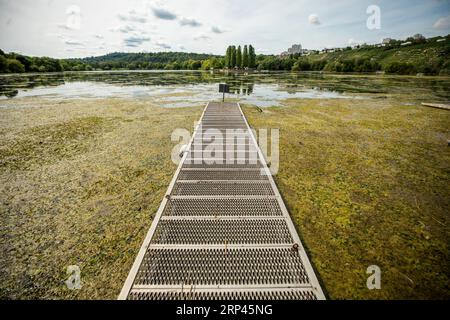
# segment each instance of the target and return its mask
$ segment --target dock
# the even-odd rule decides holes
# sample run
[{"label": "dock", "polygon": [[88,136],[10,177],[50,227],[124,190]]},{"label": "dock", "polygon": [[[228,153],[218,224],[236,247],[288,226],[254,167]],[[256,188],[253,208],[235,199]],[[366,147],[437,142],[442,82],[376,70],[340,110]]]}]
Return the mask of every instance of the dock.
[{"label": "dock", "polygon": [[423,106],[434,108],[448,110],[450,110],[450,104],[438,103],[422,103],[422,107]]},{"label": "dock", "polygon": [[[226,103],[210,102],[206,106],[178,167],[126,280],[119,297],[122,300],[193,300],[214,299],[235,300],[324,300],[325,296],[286,207],[275,183],[256,139],[238,103]],[[223,151],[220,160],[214,152],[212,160],[210,148]],[[232,129],[235,135],[232,140],[227,137]],[[223,139],[218,139],[216,133],[223,134]]]}]

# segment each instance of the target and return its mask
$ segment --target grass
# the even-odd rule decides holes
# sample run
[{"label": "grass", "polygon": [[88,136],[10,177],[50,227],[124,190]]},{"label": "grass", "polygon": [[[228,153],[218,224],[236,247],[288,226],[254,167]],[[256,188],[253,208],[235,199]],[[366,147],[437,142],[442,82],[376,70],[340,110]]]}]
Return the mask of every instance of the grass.
[{"label": "grass", "polygon": [[[0,172],[0,218],[2,222],[0,230],[0,299],[115,299],[118,295],[176,167],[171,161],[170,154],[175,143],[170,140],[170,133],[177,127],[192,129],[194,121],[199,119],[202,108],[163,108],[150,103],[115,99],[97,100],[77,100],[57,102],[35,99],[18,99],[16,108],[1,109]],[[78,265],[81,269],[82,290],[67,290],[64,282],[68,277],[66,270],[68,265]]]},{"label": "grass", "polygon": [[[446,144],[449,137],[450,112],[417,106],[406,106],[400,99],[383,99],[343,100],[287,100],[284,107],[259,109],[249,105],[243,107],[252,128],[280,128],[280,168],[276,181],[326,290],[332,299],[450,299],[450,216],[450,147]],[[378,265],[382,272],[381,290],[368,290],[366,269],[371,265]]]}]

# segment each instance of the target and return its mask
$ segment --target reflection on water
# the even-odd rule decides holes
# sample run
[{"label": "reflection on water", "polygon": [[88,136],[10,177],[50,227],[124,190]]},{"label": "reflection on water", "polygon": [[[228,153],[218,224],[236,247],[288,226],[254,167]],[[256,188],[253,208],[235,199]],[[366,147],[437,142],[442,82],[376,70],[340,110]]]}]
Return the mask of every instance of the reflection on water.
[{"label": "reflection on water", "polygon": [[60,99],[117,97],[143,99],[151,97],[169,106],[184,106],[221,98],[218,92],[218,83],[227,82],[230,86],[231,97],[241,101],[263,106],[279,105],[279,101],[289,98],[342,98],[353,99],[365,94],[396,94],[446,102],[450,100],[450,78],[407,77],[374,75],[356,75],[280,72],[230,73],[190,71],[115,71],[113,72],[76,72],[45,74],[0,75],[0,99],[6,99],[37,96]]}]

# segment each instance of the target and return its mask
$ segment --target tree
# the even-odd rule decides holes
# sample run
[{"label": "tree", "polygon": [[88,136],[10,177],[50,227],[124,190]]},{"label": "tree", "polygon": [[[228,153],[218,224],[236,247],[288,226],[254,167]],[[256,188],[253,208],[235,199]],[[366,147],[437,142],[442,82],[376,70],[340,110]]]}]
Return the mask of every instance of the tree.
[{"label": "tree", "polygon": [[17,60],[15,59],[7,59],[8,66],[7,68],[9,72],[14,73],[21,73],[25,72],[25,68],[24,65]]},{"label": "tree", "polygon": [[242,62],[242,66],[243,68],[247,68],[249,66],[249,62],[248,49],[247,45],[245,45],[243,51]]},{"label": "tree", "polygon": [[231,63],[230,67],[233,68],[236,66],[236,62],[237,58],[236,53],[236,48],[237,47],[233,46],[231,48]]},{"label": "tree", "polygon": [[242,52],[240,44],[237,49],[236,58],[236,66],[239,68],[243,67],[242,66]]},{"label": "tree", "polygon": [[6,73],[8,70],[8,62],[6,58],[2,55],[0,55],[0,73]]},{"label": "tree", "polygon": [[256,64],[256,56],[255,51],[252,45],[250,45],[249,48],[249,66],[250,68],[254,68]]},{"label": "tree", "polygon": [[225,67],[228,68],[230,67],[231,63],[231,46],[228,46],[225,57]]},{"label": "tree", "polygon": [[26,72],[29,72],[30,70],[31,63],[31,59],[27,57],[21,55],[17,55],[16,58],[24,67]]}]

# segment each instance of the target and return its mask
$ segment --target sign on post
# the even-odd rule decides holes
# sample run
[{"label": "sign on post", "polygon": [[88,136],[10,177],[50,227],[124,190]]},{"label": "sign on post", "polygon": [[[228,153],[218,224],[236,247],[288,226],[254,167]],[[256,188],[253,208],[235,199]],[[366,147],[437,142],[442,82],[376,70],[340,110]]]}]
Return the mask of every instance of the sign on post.
[{"label": "sign on post", "polygon": [[223,93],[223,103],[225,99],[225,93],[229,93],[229,91],[230,89],[228,84],[219,84],[219,92],[222,93]]}]

